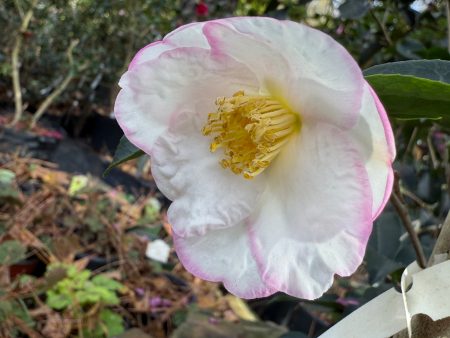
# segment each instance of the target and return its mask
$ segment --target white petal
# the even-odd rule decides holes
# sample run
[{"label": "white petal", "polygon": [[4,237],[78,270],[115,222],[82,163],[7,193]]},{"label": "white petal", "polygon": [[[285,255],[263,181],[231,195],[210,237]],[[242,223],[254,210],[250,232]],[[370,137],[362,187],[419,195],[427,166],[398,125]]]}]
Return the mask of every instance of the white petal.
[{"label": "white petal", "polygon": [[168,211],[169,220],[173,227],[174,232],[180,236],[204,235],[207,230],[224,228],[233,226],[241,221],[252,212],[264,187],[264,174],[253,180],[247,180],[221,167],[219,162],[222,157],[221,150],[214,153],[209,152],[210,138],[202,135],[201,131],[202,125],[206,122],[206,118],[203,114],[196,119],[190,114],[181,116],[174,123],[170,130],[164,133],[155,143],[152,155],[152,173],[158,187],[166,196],[174,201]]},{"label": "white petal", "polygon": [[147,61],[155,59],[159,56],[166,51],[171,50],[177,47],[168,42],[160,41],[156,41],[144,47],[138,51],[130,63],[128,69],[131,70],[136,66]]},{"label": "white petal", "polygon": [[261,281],[256,264],[251,254],[249,247],[249,241],[246,227],[241,224],[226,229],[210,231],[203,236],[184,238],[174,235],[174,241],[175,247],[179,258],[185,268],[193,274],[205,280],[217,282],[222,281],[226,289],[235,295],[242,298],[256,298],[268,296],[274,293],[276,290],[269,288]]},{"label": "white petal", "polygon": [[372,225],[372,202],[370,186],[362,158],[346,133],[331,125],[319,124],[310,126],[304,125],[297,139],[293,140],[268,169],[267,178],[267,188],[261,197],[260,207],[251,218],[251,233],[252,251],[256,259],[264,282],[274,288],[297,297],[311,299],[317,298],[331,286],[334,274],[348,275],[354,272],[362,260]]},{"label": "white petal", "polygon": [[170,246],[164,241],[160,239],[155,239],[157,240],[152,241],[147,244],[146,252],[145,253],[146,257],[163,263],[167,263],[168,261],[169,256],[170,252]]},{"label": "white petal", "polygon": [[187,24],[180,27],[166,35],[163,40],[165,41],[169,41],[170,43],[179,47],[194,47],[209,48],[208,42],[204,36],[202,30],[205,23],[203,22],[196,22]]},{"label": "white petal", "polygon": [[180,27],[167,35],[162,41],[153,42],[139,50],[129,65],[129,69],[131,69],[137,65],[147,61],[155,59],[164,52],[170,50],[180,47],[197,47],[209,49],[209,46],[202,32],[203,23],[192,23]]},{"label": "white petal", "polygon": [[393,134],[385,111],[381,104],[377,105],[376,100],[379,100],[366,82],[364,93],[362,106],[358,123],[351,131],[351,135],[355,140],[355,144],[364,158],[366,169],[368,173],[373,196],[372,215],[375,220],[387,202],[392,189],[393,175],[392,163],[395,157],[395,147]]},{"label": "white petal", "polygon": [[215,99],[220,96],[229,96],[241,89],[255,91],[257,87],[257,81],[255,77],[244,65],[225,55],[213,54],[208,50],[194,47],[190,48],[186,47],[167,51],[158,58],[138,64],[124,74],[120,82],[122,88],[115,103],[115,112],[116,118],[128,139],[138,147],[150,154],[155,141],[168,127],[176,118],[176,114],[197,112],[205,114],[216,110],[214,103]]},{"label": "white petal", "polygon": [[342,127],[350,128],[357,122],[361,99],[364,80],[360,68],[348,52],[338,43],[329,36],[319,31],[291,21],[280,21],[267,18],[257,18],[244,17],[226,19],[216,22],[206,23],[203,29],[212,49],[223,51],[243,62],[250,67],[262,77],[275,83],[282,91],[281,95],[287,100],[292,109],[301,114],[305,120],[318,120],[331,122]]},{"label": "white petal", "polygon": [[279,52],[274,50],[267,44],[248,35],[242,34],[231,28],[226,24],[226,20],[221,21],[212,21],[205,24],[203,28],[204,35],[206,36],[213,52],[227,54],[244,64],[255,73],[258,78],[262,92],[268,92],[279,91],[281,95],[287,90],[290,74],[290,70],[287,62]]}]

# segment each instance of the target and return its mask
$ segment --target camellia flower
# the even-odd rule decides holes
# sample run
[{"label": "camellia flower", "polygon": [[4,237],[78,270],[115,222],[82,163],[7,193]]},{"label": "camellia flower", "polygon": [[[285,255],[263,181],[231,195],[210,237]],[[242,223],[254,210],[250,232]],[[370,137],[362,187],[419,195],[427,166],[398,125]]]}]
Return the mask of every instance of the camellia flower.
[{"label": "camellia flower", "polygon": [[139,51],[120,81],[121,90],[115,105],[116,117],[128,139],[151,156],[152,173],[159,189],[173,202],[168,211],[177,253],[184,266],[195,275],[210,281],[221,281],[231,293],[244,298],[264,297],[278,291],[302,298],[315,299],[331,286],[335,274],[346,276],[354,272],[362,260],[374,218],[380,213],[390,195],[393,175],[391,165],[395,155],[394,140],[386,113],[376,95],[365,81],[357,64],[342,46],[325,34],[295,22],[243,17],[189,24],[178,29]]},{"label": "camellia flower", "polygon": [[207,16],[209,11],[209,9],[207,5],[202,1],[201,1],[195,5],[195,11],[196,15],[201,16]]}]

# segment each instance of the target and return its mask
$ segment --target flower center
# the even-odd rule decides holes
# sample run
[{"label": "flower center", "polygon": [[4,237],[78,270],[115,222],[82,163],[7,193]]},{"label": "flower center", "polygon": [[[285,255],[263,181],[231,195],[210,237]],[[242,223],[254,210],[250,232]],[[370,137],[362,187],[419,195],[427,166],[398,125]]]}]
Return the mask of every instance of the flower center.
[{"label": "flower center", "polygon": [[210,135],[214,137],[210,147],[211,152],[215,152],[218,148],[223,147],[225,157],[220,162],[223,168],[228,168],[238,175],[242,174],[245,178],[250,179],[263,172],[280,152],[282,148],[288,141],[291,135],[300,129],[301,124],[299,116],[288,109],[270,96],[246,96],[243,91],[238,91],[231,97],[220,97],[216,99],[217,112],[208,114],[208,120],[202,131],[205,136]]}]

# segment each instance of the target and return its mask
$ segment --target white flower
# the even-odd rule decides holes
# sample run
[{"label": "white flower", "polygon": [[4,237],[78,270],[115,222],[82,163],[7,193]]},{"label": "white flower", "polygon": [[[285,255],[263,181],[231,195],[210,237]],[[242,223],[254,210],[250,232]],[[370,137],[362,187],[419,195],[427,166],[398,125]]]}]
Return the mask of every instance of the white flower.
[{"label": "white flower", "polygon": [[160,239],[156,239],[156,240],[149,242],[147,245],[145,254],[147,258],[153,259],[162,263],[167,263],[168,261],[169,256],[170,252],[170,248],[168,244],[162,240]]},{"label": "white flower", "polygon": [[206,280],[223,282],[229,291],[243,298],[264,297],[279,290],[299,298],[315,299],[330,287],[335,273],[344,276],[351,274],[361,263],[374,218],[380,213],[390,194],[393,176],[391,164],[395,156],[393,136],[386,114],[379,100],[364,79],[358,66],[345,49],[327,35],[298,23],[264,18],[232,18],[186,25],[142,49],[135,57],[120,82],[122,89],[116,101],[115,114],[128,139],[151,156],[153,176],[160,190],[173,201],[168,211],[169,220],[173,227],[175,246],[180,260],[189,271]]}]

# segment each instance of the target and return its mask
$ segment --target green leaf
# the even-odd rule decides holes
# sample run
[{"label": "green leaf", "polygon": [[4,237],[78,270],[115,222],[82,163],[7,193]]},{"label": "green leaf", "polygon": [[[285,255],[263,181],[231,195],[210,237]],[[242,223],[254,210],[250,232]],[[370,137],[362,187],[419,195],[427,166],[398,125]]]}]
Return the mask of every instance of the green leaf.
[{"label": "green leaf", "polygon": [[370,9],[370,2],[367,0],[347,0],[342,4],[338,7],[340,14],[341,18],[346,19],[359,19],[363,17]]},{"label": "green leaf", "polygon": [[419,54],[419,52],[426,48],[425,47],[419,40],[418,40],[410,38],[405,38],[396,44],[396,49],[398,53],[402,56],[407,59],[418,60],[422,59]]},{"label": "green leaf", "polygon": [[60,310],[64,309],[69,306],[71,305],[71,299],[68,295],[56,293],[51,290],[47,292],[47,297],[46,304],[53,309]]},{"label": "green leaf", "polygon": [[0,203],[2,203],[1,199],[2,200],[12,203],[20,204],[20,196],[19,192],[17,188],[14,184],[16,177],[15,173],[13,171],[6,169],[0,169]]},{"label": "green leaf", "polygon": [[20,261],[25,258],[26,249],[19,241],[13,240],[9,240],[0,244],[0,265],[11,265]]},{"label": "green leaf", "polygon": [[75,298],[80,305],[94,304],[100,301],[101,297],[101,295],[95,290],[80,290],[75,293]]},{"label": "green leaf", "polygon": [[104,178],[109,173],[111,169],[125,162],[139,157],[144,155],[145,153],[141,150],[132,144],[124,135],[121,139],[114,155],[114,157],[111,163],[108,167],[103,174]]},{"label": "green leaf", "polygon": [[370,83],[384,105],[390,117],[408,119],[419,119],[423,118],[430,119],[450,119],[450,84],[409,75],[390,74],[366,75],[366,80]]},{"label": "green leaf", "polygon": [[32,327],[36,324],[35,323],[28,310],[28,308],[24,301],[22,299],[18,299],[15,301],[13,301],[12,305],[13,305],[11,314],[12,314],[24,321],[27,326]]},{"label": "green leaf", "polygon": [[116,293],[106,289],[99,289],[97,291],[100,296],[100,300],[103,304],[108,305],[116,305],[120,304],[120,300],[116,294]]},{"label": "green leaf", "polygon": [[390,117],[405,119],[441,119],[443,123],[450,124],[450,61],[440,60],[411,60],[389,63],[375,66],[365,70],[364,75],[376,92],[385,106]]},{"label": "green leaf", "polygon": [[450,84],[450,61],[442,60],[413,60],[407,61],[393,62],[374,66],[367,69],[363,72],[365,76],[385,74],[393,74],[410,75],[416,77],[442,82]]},{"label": "green leaf", "polygon": [[156,225],[150,226],[140,225],[127,229],[126,233],[133,233],[140,236],[144,236],[151,240],[156,240],[154,239],[160,238],[158,236],[162,228],[162,224],[158,224]]},{"label": "green leaf", "polygon": [[82,191],[87,187],[89,182],[89,178],[87,176],[83,175],[76,175],[74,176],[73,176],[70,183],[68,192],[70,196],[74,196],[78,193]]},{"label": "green leaf", "polygon": [[118,314],[108,309],[103,309],[100,314],[100,318],[104,325],[106,326],[108,337],[118,335],[124,332],[125,329],[122,317]]},{"label": "green leaf", "polygon": [[6,169],[0,169],[0,185],[4,185],[6,186],[11,185],[13,184],[16,177],[15,173],[13,171]]},{"label": "green leaf", "polygon": [[1,301],[0,304],[0,320],[2,321],[6,320],[8,316],[12,313],[12,308],[13,310],[12,303],[9,301]]},{"label": "green leaf", "polygon": [[124,288],[124,285],[110,278],[103,275],[98,275],[92,278],[92,283],[99,287],[102,287],[106,289],[115,291]]}]

